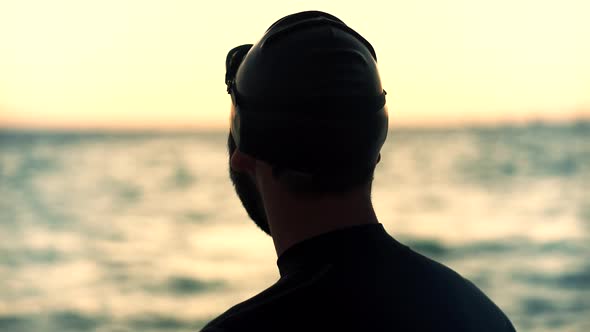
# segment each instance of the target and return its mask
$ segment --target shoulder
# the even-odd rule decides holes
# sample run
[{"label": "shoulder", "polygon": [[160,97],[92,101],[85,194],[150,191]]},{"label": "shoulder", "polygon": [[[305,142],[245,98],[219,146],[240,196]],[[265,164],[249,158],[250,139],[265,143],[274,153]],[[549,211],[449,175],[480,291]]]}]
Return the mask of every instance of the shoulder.
[{"label": "shoulder", "polygon": [[245,301],[234,306],[207,324],[200,332],[258,331],[276,331],[278,326],[291,322],[296,325],[297,321],[296,313],[300,314],[306,309],[297,304],[301,304],[301,295],[308,293],[308,290],[316,288],[318,279],[321,279],[322,271],[311,273],[301,272],[291,276],[282,278],[273,285],[255,296]]},{"label": "shoulder", "polygon": [[413,304],[416,308],[415,312],[425,316],[438,317],[439,321],[456,326],[463,326],[465,330],[492,331],[504,331],[511,332],[515,330],[509,319],[505,314],[484,292],[468,279],[464,277],[446,265],[408,249],[404,283],[409,299],[408,302]]},{"label": "shoulder", "polygon": [[222,328],[220,328],[213,326],[207,327],[206,325],[206,327],[200,330],[200,332],[229,332],[229,331]]}]

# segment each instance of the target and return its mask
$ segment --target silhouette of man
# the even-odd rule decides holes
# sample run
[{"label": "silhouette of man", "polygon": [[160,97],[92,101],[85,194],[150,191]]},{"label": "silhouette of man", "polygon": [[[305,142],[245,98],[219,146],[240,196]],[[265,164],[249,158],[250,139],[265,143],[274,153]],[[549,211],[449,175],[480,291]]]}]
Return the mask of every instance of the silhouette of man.
[{"label": "silhouette of man", "polygon": [[371,186],[374,170],[380,158],[380,149],[386,137],[388,124],[385,96],[377,70],[375,51],[365,39],[337,18],[326,13],[313,11],[289,15],[272,25],[257,44],[239,46],[229,52],[226,62],[226,83],[232,98],[231,130],[228,141],[230,176],[238,195],[250,217],[261,229],[272,237],[277,254],[281,278],[268,289],[231,309],[209,323],[202,331],[495,331],[515,331],[503,312],[474,285],[450,269],[411,250],[388,235],[378,220],[371,203]]}]

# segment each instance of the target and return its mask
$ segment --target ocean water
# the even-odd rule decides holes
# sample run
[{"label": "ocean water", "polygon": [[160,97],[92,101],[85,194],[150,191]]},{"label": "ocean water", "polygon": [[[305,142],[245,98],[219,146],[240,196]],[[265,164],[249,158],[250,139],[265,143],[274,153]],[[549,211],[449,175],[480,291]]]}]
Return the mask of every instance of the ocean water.
[{"label": "ocean water", "polygon": [[[278,279],[273,243],[248,220],[227,178],[226,132],[164,133],[104,133],[24,132],[0,131],[0,331],[195,331],[229,307],[261,291]],[[395,129],[390,132],[375,178],[373,197],[378,216],[390,234],[413,249],[446,264],[473,281],[507,313],[519,331],[590,331],[590,123],[581,122],[557,125],[537,124],[485,128]]]}]

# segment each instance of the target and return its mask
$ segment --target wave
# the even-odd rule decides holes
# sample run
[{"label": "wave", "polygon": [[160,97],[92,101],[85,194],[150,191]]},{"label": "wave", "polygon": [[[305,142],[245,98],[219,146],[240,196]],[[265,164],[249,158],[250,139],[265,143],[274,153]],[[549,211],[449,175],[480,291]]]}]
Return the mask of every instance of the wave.
[{"label": "wave", "polygon": [[218,290],[226,285],[222,280],[203,280],[197,279],[187,276],[173,276],[158,284],[148,284],[143,286],[143,289],[149,292],[158,294],[165,293],[174,296],[189,296]]},{"label": "wave", "polygon": [[173,316],[150,313],[121,318],[116,318],[116,315],[110,316],[98,314],[92,314],[71,310],[66,310],[39,314],[31,313],[27,314],[5,315],[0,315],[0,330],[14,332],[49,331],[64,331],[68,332],[93,331],[162,331],[195,330],[204,326],[211,319],[191,319],[189,320]]}]

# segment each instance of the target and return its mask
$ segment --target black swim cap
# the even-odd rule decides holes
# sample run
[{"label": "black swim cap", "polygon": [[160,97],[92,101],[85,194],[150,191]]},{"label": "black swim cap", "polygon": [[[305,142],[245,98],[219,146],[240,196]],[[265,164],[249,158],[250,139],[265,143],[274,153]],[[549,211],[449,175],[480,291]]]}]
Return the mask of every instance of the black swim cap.
[{"label": "black swim cap", "polygon": [[274,23],[257,43],[239,46],[230,51],[226,60],[226,84],[233,101],[232,110],[231,133],[240,151],[277,166],[309,174],[329,173],[373,167],[387,134],[388,118],[385,102],[385,92],[382,88],[378,72],[375,51],[368,41],[337,18],[327,13],[311,11],[290,15]]}]

